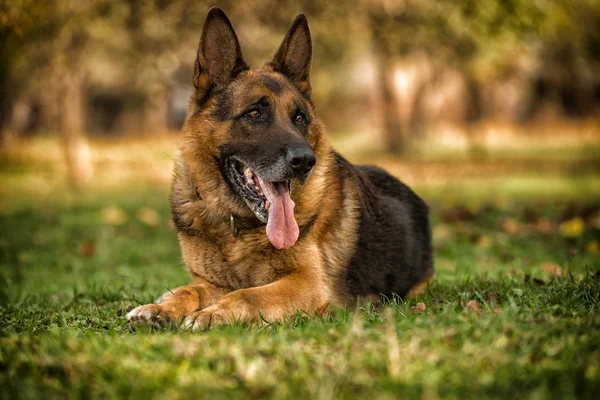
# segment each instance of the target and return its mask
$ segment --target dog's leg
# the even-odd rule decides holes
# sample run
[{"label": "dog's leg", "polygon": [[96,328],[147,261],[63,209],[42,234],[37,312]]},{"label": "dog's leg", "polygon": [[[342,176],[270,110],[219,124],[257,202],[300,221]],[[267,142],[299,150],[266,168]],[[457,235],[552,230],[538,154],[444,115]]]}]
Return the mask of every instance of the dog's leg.
[{"label": "dog's leg", "polygon": [[164,293],[153,302],[156,304],[160,304],[170,299],[175,293],[178,290],[183,287],[178,287],[174,289],[172,289]]},{"label": "dog's leg", "polygon": [[169,324],[179,324],[184,318],[192,313],[210,306],[215,303],[226,294],[228,290],[216,287],[208,282],[201,279],[195,279],[194,283],[189,285],[183,286],[176,289],[172,292],[168,292],[159,299],[158,304],[150,304],[139,306],[128,313],[127,318],[133,325],[157,327]]},{"label": "dog's leg", "polygon": [[280,321],[292,316],[299,311],[310,313],[317,311],[324,312],[327,306],[322,284],[319,279],[297,273],[288,276],[277,281],[264,286],[237,290],[229,293],[212,306],[194,313],[186,317],[183,327],[189,328],[193,330],[204,330],[216,325],[228,324],[238,321],[250,323],[259,323],[263,320],[268,321]]},{"label": "dog's leg", "polygon": [[426,278],[414,285],[404,297],[406,299],[414,299],[419,296],[423,294],[427,289],[428,285],[432,282],[435,274],[433,268],[432,268],[426,272]]}]

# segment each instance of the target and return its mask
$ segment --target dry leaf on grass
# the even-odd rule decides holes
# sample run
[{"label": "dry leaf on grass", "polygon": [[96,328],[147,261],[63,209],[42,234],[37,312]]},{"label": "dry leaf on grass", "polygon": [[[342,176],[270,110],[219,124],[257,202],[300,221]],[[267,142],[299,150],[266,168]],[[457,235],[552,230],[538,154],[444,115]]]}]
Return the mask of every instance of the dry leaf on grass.
[{"label": "dry leaf on grass", "polygon": [[79,250],[82,256],[86,257],[90,257],[94,255],[95,253],[95,246],[93,242],[89,240],[84,240],[80,245],[80,246]]},{"label": "dry leaf on grass", "polygon": [[522,229],[521,225],[516,219],[512,218],[508,217],[510,218],[505,218],[501,223],[501,228],[506,232],[511,234],[515,234],[521,231]]},{"label": "dry leaf on grass", "polygon": [[492,241],[489,236],[485,235],[482,235],[477,238],[475,243],[477,247],[482,248],[488,248],[491,246],[492,242]]},{"label": "dry leaf on grass", "polygon": [[553,232],[553,225],[551,221],[547,217],[543,217],[539,219],[538,219],[536,223],[535,224],[537,231],[543,234],[549,234]]},{"label": "dry leaf on grass", "polygon": [[559,278],[563,276],[563,272],[561,267],[559,265],[552,263],[547,263],[542,266],[542,268],[543,272],[548,275],[550,276],[554,276]]},{"label": "dry leaf on grass", "polygon": [[466,305],[464,309],[462,310],[465,312],[471,313],[475,313],[480,314],[481,312],[480,306],[478,302],[475,300],[470,300]]},{"label": "dry leaf on grass", "polygon": [[416,314],[419,314],[425,311],[426,310],[426,306],[425,303],[421,302],[417,303],[416,306],[412,307],[411,306],[411,311]]}]

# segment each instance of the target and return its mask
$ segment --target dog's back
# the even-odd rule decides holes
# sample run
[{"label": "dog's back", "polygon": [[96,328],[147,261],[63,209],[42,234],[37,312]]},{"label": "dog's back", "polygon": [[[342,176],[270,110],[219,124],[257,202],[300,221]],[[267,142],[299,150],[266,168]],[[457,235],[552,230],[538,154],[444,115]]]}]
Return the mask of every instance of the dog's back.
[{"label": "dog's back", "polygon": [[360,221],[358,231],[358,240],[354,254],[346,271],[345,279],[348,291],[354,296],[369,296],[381,294],[389,297],[393,295],[405,296],[416,286],[430,279],[433,274],[433,264],[431,236],[428,214],[429,209],[425,202],[403,183],[379,167],[371,166],[354,166],[338,155],[338,164],[351,172],[350,176],[357,186],[361,200]]}]

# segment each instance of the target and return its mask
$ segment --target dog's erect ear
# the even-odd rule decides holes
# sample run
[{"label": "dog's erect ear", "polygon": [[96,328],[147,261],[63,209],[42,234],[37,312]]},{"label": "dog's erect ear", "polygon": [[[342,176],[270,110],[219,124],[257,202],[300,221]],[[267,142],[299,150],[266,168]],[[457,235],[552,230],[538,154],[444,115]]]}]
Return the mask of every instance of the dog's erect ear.
[{"label": "dog's erect ear", "polygon": [[212,7],[208,13],[204,25],[198,49],[194,74],[194,85],[196,89],[198,98],[206,97],[212,88],[219,90],[232,80],[241,72],[249,68],[243,57],[238,39],[229,20],[223,11],[217,7]]},{"label": "dog's erect ear", "polygon": [[291,80],[292,82],[305,97],[309,98],[311,94],[310,77],[310,72],[312,56],[312,46],[310,33],[307,20],[304,14],[300,14],[296,18],[281,45],[270,65],[274,70],[283,74]]}]

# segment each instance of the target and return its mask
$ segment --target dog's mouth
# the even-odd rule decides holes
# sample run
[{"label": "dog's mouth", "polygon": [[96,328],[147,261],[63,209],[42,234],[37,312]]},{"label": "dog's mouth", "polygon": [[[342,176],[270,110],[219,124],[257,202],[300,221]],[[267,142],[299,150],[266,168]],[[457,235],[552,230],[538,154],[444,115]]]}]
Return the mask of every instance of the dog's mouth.
[{"label": "dog's mouth", "polygon": [[232,184],[236,190],[259,220],[267,224],[266,232],[268,238],[275,248],[279,249],[290,248],[296,243],[299,235],[299,228],[295,219],[294,212],[295,204],[291,198],[291,179],[279,182],[269,182],[264,180],[250,168],[237,159],[229,159],[227,167],[230,171]]}]

